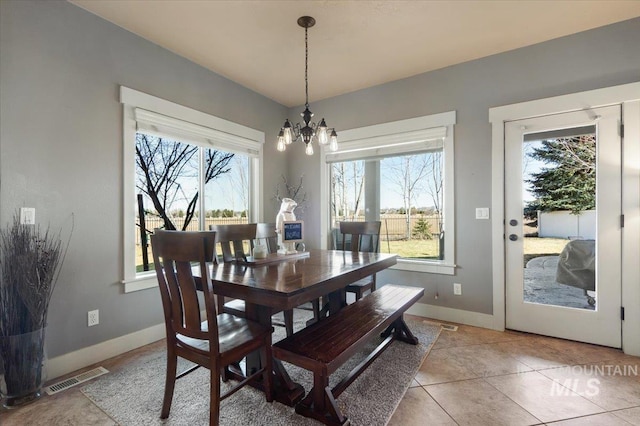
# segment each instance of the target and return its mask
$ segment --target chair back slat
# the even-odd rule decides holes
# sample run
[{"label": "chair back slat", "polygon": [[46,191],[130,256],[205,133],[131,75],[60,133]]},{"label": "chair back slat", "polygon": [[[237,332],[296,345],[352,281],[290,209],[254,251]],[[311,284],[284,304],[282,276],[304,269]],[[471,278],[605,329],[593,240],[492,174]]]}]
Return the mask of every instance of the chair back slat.
[{"label": "chair back slat", "polygon": [[[276,223],[257,223],[255,240],[257,244],[264,244],[267,248],[267,253],[276,253],[278,248],[277,243]],[[252,248],[255,246],[252,244]]]},{"label": "chair back slat", "polygon": [[[217,350],[217,315],[208,264],[212,262],[215,251],[214,245],[216,236],[214,232],[162,231],[156,231],[151,238],[154,262],[162,299],[168,338],[179,334],[194,338],[211,340],[212,350]],[[208,327],[203,330],[201,314],[203,307],[207,315]],[[199,287],[204,291],[204,306],[202,306],[197,293]],[[195,271],[199,272],[200,276],[194,275]]]},{"label": "chair back slat", "polygon": [[347,237],[350,237],[350,245],[349,250],[353,252],[379,252],[379,238],[381,225],[381,221],[368,221],[366,222],[340,222],[340,231],[342,235],[342,250],[347,250]]},{"label": "chair back slat", "polygon": [[217,225],[210,225],[210,230],[216,232],[216,241],[220,244],[222,255],[222,262],[227,263],[247,255],[243,246],[251,247],[251,243],[255,238],[257,225],[253,223],[251,224],[239,224]]}]

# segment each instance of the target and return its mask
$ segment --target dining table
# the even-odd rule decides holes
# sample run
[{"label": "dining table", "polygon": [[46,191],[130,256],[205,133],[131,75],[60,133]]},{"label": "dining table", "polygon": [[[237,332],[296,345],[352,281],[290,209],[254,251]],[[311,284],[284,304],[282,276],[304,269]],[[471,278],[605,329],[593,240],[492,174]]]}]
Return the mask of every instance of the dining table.
[{"label": "dining table", "polygon": [[[246,317],[263,324],[272,326],[272,315],[281,311],[292,309],[322,297],[327,304],[328,316],[347,306],[345,286],[397,264],[397,254],[373,253],[316,249],[312,249],[307,252],[292,255],[270,254],[266,259],[252,262],[252,258],[213,265],[211,275],[214,291],[217,295],[244,300]],[[273,364],[274,382],[274,399],[292,407],[304,397],[305,390],[301,385],[292,381],[283,363],[275,358]],[[246,358],[246,367],[248,375],[260,368],[260,357],[256,353]],[[261,383],[257,382],[254,387],[261,388]]]}]

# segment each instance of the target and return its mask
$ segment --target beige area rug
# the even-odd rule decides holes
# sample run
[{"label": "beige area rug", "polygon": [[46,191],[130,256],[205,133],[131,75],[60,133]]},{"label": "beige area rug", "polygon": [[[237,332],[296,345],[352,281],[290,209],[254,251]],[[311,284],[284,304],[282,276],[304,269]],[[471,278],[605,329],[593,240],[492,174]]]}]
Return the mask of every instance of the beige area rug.
[{"label": "beige area rug", "polygon": [[[164,389],[164,375],[166,364],[166,353],[163,349],[149,354],[118,371],[104,376],[98,380],[82,388],[82,392],[102,410],[122,426],[153,425],[208,425],[209,407],[209,371],[201,368],[177,381],[170,416],[164,421],[159,419]],[[407,319],[407,324],[420,343],[416,346],[396,341],[355,381],[340,396],[337,401],[341,409],[350,420],[352,425],[386,425],[440,332],[440,327],[426,321]],[[296,414],[293,408],[277,402],[267,403],[263,393],[247,386],[221,403],[220,425],[316,425],[321,423]],[[292,379],[303,385],[308,393],[312,384],[312,374],[290,364],[284,363]],[[331,386],[335,385],[347,372],[361,361],[368,354],[364,352],[355,356],[331,377]],[[296,326],[300,327],[307,312],[296,310]],[[283,327],[276,327],[272,340],[276,341],[284,337]],[[178,370],[183,371],[191,365],[188,361],[178,364]],[[370,343],[369,353],[379,341]]]}]

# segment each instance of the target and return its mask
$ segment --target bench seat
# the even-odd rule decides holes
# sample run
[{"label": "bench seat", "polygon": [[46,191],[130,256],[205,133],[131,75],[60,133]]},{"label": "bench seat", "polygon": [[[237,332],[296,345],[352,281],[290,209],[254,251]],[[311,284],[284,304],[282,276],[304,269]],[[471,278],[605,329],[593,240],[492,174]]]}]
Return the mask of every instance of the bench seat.
[{"label": "bench seat", "polygon": [[[334,400],[383,352],[394,340],[399,340],[412,344],[418,344],[417,339],[411,333],[403,319],[403,314],[424,295],[424,289],[389,284],[322,320],[280,341],[273,345],[273,355],[277,358],[314,372],[314,385],[311,391],[296,407],[296,412],[321,421],[326,424],[348,424],[348,420],[340,411]],[[337,385],[333,389],[329,388],[329,376],[374,338],[382,333],[385,338],[369,356],[356,367]]]}]

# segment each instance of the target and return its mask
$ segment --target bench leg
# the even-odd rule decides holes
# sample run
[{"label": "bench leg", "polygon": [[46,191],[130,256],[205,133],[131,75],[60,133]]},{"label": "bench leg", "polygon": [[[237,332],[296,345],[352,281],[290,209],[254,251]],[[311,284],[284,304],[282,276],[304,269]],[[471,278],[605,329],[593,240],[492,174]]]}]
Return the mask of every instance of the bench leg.
[{"label": "bench leg", "polygon": [[414,345],[416,345],[419,343],[418,339],[414,336],[410,330],[402,317],[395,321],[395,329],[394,331],[395,335],[395,339]]},{"label": "bench leg", "polygon": [[395,339],[411,344],[416,345],[419,343],[418,339],[411,332],[401,316],[388,327],[385,331],[381,333],[381,338],[386,338],[393,333]]},{"label": "bench leg", "polygon": [[[339,408],[331,390],[328,385],[329,383],[329,376],[326,372],[314,371],[314,386],[307,396],[301,402],[296,405],[295,410],[298,414],[315,419],[325,424],[335,426],[344,426],[350,424],[349,420],[343,415]],[[323,366],[322,370],[327,370]]]}]

